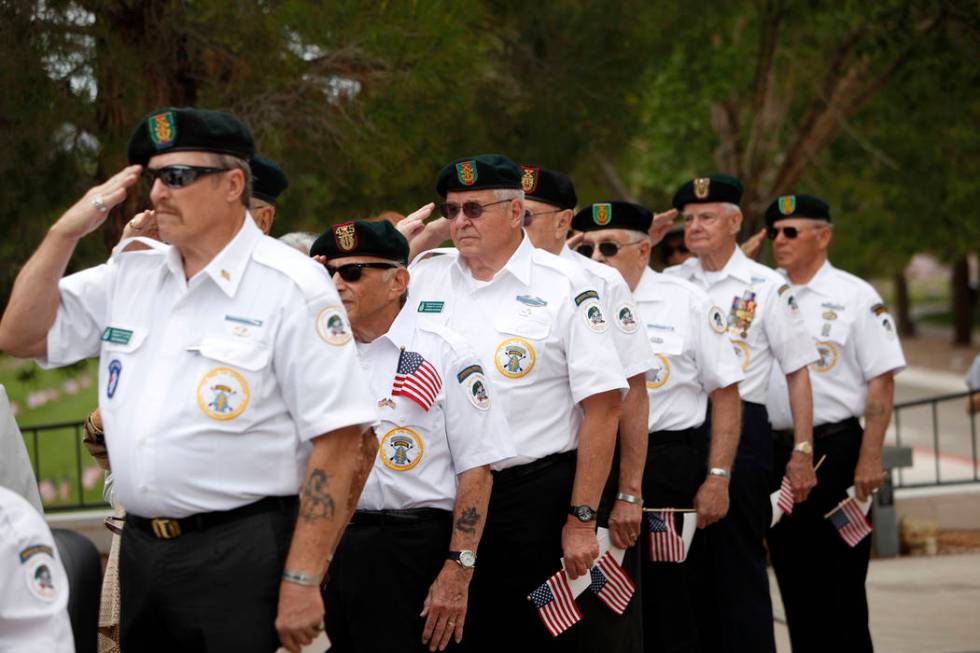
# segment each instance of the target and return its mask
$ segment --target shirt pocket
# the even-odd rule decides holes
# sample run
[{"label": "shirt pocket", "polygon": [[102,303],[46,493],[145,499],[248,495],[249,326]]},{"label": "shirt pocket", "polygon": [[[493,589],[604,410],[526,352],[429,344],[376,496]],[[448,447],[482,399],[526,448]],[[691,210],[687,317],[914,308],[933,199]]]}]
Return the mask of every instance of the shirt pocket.
[{"label": "shirt pocket", "polygon": [[683,352],[684,344],[684,337],[678,333],[668,332],[651,334],[650,333],[649,338],[653,352],[665,355],[679,355]]},{"label": "shirt pocket", "polygon": [[206,417],[221,422],[244,426],[254,421],[256,410],[250,407],[253,402],[265,397],[263,384],[269,380],[268,369],[272,351],[262,343],[209,338],[202,341],[200,345],[191,349],[200,355],[199,368],[199,380],[196,386],[196,402],[199,409]]},{"label": "shirt pocket", "polygon": [[138,357],[148,335],[148,329],[136,327],[107,327],[104,333],[100,361],[99,381],[100,395],[110,406],[124,400],[126,396],[132,392],[129,388],[133,385],[132,380],[137,377]]},{"label": "shirt pocket", "polygon": [[851,328],[851,324],[849,320],[839,318],[833,321],[825,321],[822,325],[815,343],[820,358],[808,366],[810,370],[817,373],[829,373],[838,366],[848,341]]},{"label": "shirt pocket", "polygon": [[535,315],[533,311],[530,315],[525,316],[519,315],[504,315],[494,318],[494,327],[499,333],[512,335],[533,340],[543,340],[547,338],[551,329],[551,320],[548,314]]},{"label": "shirt pocket", "polygon": [[406,397],[396,397],[397,402],[411,402],[412,406],[399,407],[398,414],[382,421],[377,431],[379,443],[378,464],[393,472],[401,473],[414,471],[418,474],[420,464],[424,466],[433,456],[438,456],[438,443],[432,438],[437,434],[435,408],[430,409],[428,413]]}]

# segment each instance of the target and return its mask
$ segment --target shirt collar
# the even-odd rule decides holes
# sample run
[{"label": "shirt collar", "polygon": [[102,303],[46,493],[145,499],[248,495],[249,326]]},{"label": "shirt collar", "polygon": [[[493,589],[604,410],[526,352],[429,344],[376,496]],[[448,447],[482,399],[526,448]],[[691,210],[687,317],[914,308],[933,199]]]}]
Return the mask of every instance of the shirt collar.
[{"label": "shirt collar", "polygon": [[242,227],[232,240],[220,251],[204,269],[214,282],[228,297],[234,297],[244,275],[244,272],[253,250],[258,241],[262,237],[262,233],[255,224],[250,214],[246,212],[245,220]]},{"label": "shirt collar", "polygon": [[[522,241],[503,268],[494,275],[493,281],[497,280],[504,271],[508,272],[525,285],[530,285],[532,259],[535,249],[526,233],[522,231]],[[472,276],[462,256],[458,256],[455,262],[456,267],[462,274]]]},{"label": "shirt collar", "polygon": [[413,335],[417,325],[417,313],[409,309],[407,304],[399,312],[386,333],[382,337],[388,340],[397,348],[407,347],[411,344]]},{"label": "shirt collar", "polygon": [[636,301],[643,301],[650,302],[659,301],[663,299],[657,292],[655,286],[657,278],[659,274],[647,266],[644,270],[640,280],[633,292],[633,296]]},{"label": "shirt collar", "polygon": [[[832,272],[836,269],[830,264],[829,259],[825,261],[810,280],[805,284],[797,287],[800,288],[805,288],[826,296],[832,296],[835,291]],[[792,284],[785,270],[779,267],[779,272]]]}]

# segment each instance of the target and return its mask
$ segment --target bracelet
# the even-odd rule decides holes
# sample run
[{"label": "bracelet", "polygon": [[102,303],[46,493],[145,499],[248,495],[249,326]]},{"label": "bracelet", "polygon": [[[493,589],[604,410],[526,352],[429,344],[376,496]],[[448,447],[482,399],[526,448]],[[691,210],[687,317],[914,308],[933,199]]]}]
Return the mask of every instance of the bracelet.
[{"label": "bracelet", "polygon": [[642,506],[643,502],[642,497],[635,496],[623,493],[624,492],[618,492],[616,496],[616,500],[625,502],[630,504]]},{"label": "bracelet", "polygon": [[282,579],[283,581],[292,583],[306,587],[318,587],[320,583],[318,581],[314,576],[300,572],[284,570],[282,574]]},{"label": "bracelet", "polygon": [[713,476],[724,478],[730,478],[730,472],[723,468],[713,467],[708,470],[708,475]]}]

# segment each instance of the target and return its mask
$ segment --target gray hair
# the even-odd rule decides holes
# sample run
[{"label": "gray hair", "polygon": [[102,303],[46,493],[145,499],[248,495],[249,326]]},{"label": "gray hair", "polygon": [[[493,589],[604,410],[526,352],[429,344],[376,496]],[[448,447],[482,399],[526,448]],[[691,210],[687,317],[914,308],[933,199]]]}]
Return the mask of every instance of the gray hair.
[{"label": "gray hair", "polygon": [[253,179],[251,170],[248,162],[238,157],[228,154],[216,154],[214,156],[214,167],[223,168],[227,170],[233,170],[237,169],[242,171],[244,175],[245,183],[244,189],[240,199],[244,206],[248,208],[252,195]]},{"label": "gray hair", "polygon": [[282,235],[278,240],[291,247],[299,251],[304,255],[309,256],[312,245],[317,238],[316,234],[308,232],[293,232]]},{"label": "gray hair", "polygon": [[497,200],[506,200],[517,199],[523,202],[525,198],[525,194],[523,190],[517,189],[502,188],[500,189],[494,189],[494,195]]},{"label": "gray hair", "polygon": [[719,205],[724,209],[725,213],[730,215],[735,213],[742,214],[741,208],[737,204],[727,202],[723,202]]}]

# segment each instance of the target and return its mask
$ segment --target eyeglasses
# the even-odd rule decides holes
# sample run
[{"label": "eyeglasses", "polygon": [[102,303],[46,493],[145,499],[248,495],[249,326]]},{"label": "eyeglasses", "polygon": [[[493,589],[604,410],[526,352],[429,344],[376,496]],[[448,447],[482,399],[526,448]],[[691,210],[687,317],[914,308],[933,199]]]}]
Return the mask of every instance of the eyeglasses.
[{"label": "eyeglasses", "polygon": [[791,240],[797,238],[802,231],[811,230],[819,227],[801,227],[787,226],[785,227],[767,227],[766,231],[768,239],[773,240],[782,232],[785,237]]},{"label": "eyeglasses", "polygon": [[[621,245],[617,243],[606,241],[598,243],[598,248],[600,252],[604,257],[609,258],[616,256],[622,248],[635,245],[642,244],[643,240],[633,242]],[[584,243],[577,248],[577,252],[586,257],[591,259],[596,247],[588,243]]]},{"label": "eyeglasses", "polygon": [[348,283],[358,282],[362,277],[365,268],[373,269],[390,269],[398,267],[397,265],[388,263],[351,263],[336,267],[325,264],[325,267],[332,278],[335,274],[339,274],[342,280]]},{"label": "eyeglasses", "polygon": [[459,214],[461,210],[466,217],[472,219],[476,219],[482,216],[485,208],[494,205],[512,201],[510,199],[506,199],[486,204],[481,204],[475,201],[469,201],[465,202],[461,205],[455,202],[447,202],[440,205],[440,212],[442,216],[449,220],[455,219]]},{"label": "eyeglasses", "polygon": [[523,223],[525,227],[530,225],[534,217],[541,215],[560,212],[565,209],[555,209],[551,210],[548,210],[536,212],[532,212],[528,210],[525,210],[523,218]]},{"label": "eyeglasses", "polygon": [[182,188],[188,186],[201,177],[230,170],[229,168],[192,166],[186,165],[172,165],[159,168],[145,168],[143,174],[151,184],[157,179],[161,180],[163,184],[170,188]]}]

